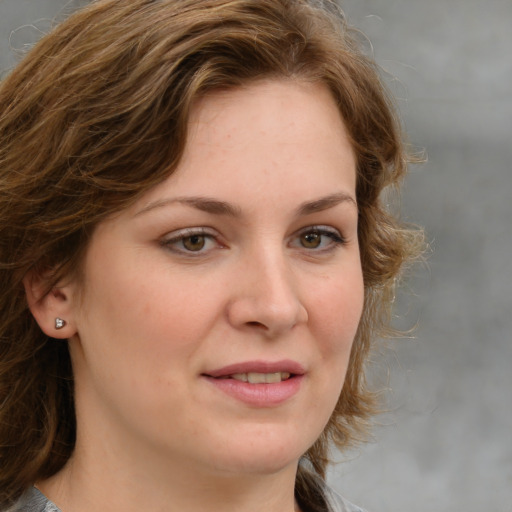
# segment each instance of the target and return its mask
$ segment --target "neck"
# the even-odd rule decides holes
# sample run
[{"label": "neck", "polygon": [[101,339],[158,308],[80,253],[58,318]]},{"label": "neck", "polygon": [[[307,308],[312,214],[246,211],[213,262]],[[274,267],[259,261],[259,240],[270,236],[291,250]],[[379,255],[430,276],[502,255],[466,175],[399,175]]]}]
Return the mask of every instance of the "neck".
[{"label": "neck", "polygon": [[61,471],[49,479],[38,483],[38,488],[64,512],[84,512],[94,510],[105,512],[139,512],[144,509],[158,512],[184,510],[195,512],[207,510],[221,510],[225,512],[289,512],[297,511],[294,496],[295,480],[297,465],[292,465],[271,474],[216,473],[198,470],[181,463],[175,467],[172,463],[166,464],[164,471],[153,463],[139,463],[135,466],[106,464],[106,460],[97,459],[91,464],[77,451]]},{"label": "neck", "polygon": [[208,458],[200,449],[191,449],[190,442],[183,447],[171,437],[172,442],[164,443],[165,436],[142,436],[139,431],[125,426],[109,408],[94,414],[77,397],[77,437],[73,455],[63,469],[49,479],[38,483],[38,488],[64,512],[88,512],[95,509],[104,512],[138,512],[149,509],[153,512],[221,510],[225,512],[292,512],[296,509],[294,495],[299,454],[295,457],[287,450],[280,451],[274,448],[266,451],[252,449],[249,436],[240,446],[216,447],[203,443],[205,451],[211,448]]}]

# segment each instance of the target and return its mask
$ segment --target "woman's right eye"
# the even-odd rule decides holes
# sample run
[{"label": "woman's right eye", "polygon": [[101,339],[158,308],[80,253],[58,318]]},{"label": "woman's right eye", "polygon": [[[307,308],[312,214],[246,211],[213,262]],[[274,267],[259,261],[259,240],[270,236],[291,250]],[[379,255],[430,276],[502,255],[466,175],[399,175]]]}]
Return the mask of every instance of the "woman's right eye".
[{"label": "woman's right eye", "polygon": [[220,245],[213,234],[202,229],[197,230],[191,229],[187,229],[176,232],[161,240],[161,245],[167,249],[177,253],[189,255],[202,255],[211,251]]},{"label": "woman's right eye", "polygon": [[204,235],[193,235],[181,239],[181,243],[186,250],[195,252],[200,251],[204,248],[207,240]]}]

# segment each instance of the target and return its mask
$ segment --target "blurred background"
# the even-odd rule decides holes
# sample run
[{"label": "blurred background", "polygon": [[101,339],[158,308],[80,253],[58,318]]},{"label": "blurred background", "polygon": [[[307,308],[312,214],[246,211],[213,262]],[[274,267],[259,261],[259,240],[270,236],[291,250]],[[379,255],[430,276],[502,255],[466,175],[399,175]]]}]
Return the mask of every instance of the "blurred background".
[{"label": "blurred background", "polygon": [[424,225],[433,251],[428,256],[428,267],[417,268],[397,304],[397,325],[408,328],[418,324],[413,338],[396,341],[385,359],[389,372],[388,413],[380,418],[374,441],[359,451],[337,458],[348,462],[337,466],[330,476],[334,486],[357,503],[377,512],[512,511],[512,273],[510,269],[512,236],[512,0],[342,0],[347,18],[371,39],[376,59],[385,71],[386,81],[397,99],[411,144],[427,150],[428,163],[412,169],[401,197],[405,220]]},{"label": "blurred background", "polygon": [[[412,168],[402,195],[403,219],[424,226],[431,246],[427,265],[417,267],[397,300],[396,325],[403,328],[417,326],[413,336],[398,340],[376,360],[375,380],[387,387],[387,412],[378,418],[372,442],[356,450],[334,456],[339,462],[328,475],[332,485],[349,499],[373,512],[482,512],[512,512],[512,276],[511,267],[512,233],[512,0],[341,0],[348,19],[369,38],[388,85],[396,97],[411,144],[418,149],[426,149],[428,163]],[[59,0],[0,0],[0,69],[3,75],[17,62],[16,50],[23,50],[51,27],[53,18],[88,2]]]}]

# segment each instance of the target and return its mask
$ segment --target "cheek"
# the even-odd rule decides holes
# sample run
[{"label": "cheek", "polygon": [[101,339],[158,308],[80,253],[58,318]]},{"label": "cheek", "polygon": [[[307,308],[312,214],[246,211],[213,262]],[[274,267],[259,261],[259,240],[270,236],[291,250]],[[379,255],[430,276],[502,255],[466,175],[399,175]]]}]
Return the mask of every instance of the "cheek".
[{"label": "cheek", "polygon": [[335,407],[344,384],[354,340],[362,314],[364,295],[363,278],[357,266],[348,278],[346,274],[343,279],[332,276],[327,284],[320,289],[315,301],[314,316],[310,318],[319,352],[321,372],[317,374],[319,386],[313,408],[321,421],[323,430]]},{"label": "cheek", "polygon": [[310,316],[310,320],[320,334],[321,346],[328,356],[336,354],[348,356],[356,333],[362,313],[364,297],[363,279],[358,267],[355,267],[354,272],[342,278],[330,277],[318,291],[314,298],[314,307]]},{"label": "cheek", "polygon": [[[104,260],[104,264],[91,269],[89,274],[91,285],[86,296],[86,316],[84,324],[89,331],[88,339],[96,345],[101,345],[100,350],[107,359],[122,361],[134,361],[140,369],[144,364],[162,369],[172,361],[192,355],[199,346],[199,342],[212,327],[219,315],[222,298],[213,283],[202,280],[190,280],[187,274],[172,272],[169,268],[137,262],[136,266],[117,261],[112,264]],[[135,268],[144,268],[145,272],[140,272]]]},{"label": "cheek", "polygon": [[204,340],[217,314],[215,307],[220,299],[214,292],[195,286],[175,273],[171,277],[168,271],[147,266],[145,273],[133,272],[129,266],[118,261],[113,265],[103,259],[102,265],[93,267],[88,275],[88,284],[84,299],[83,312],[79,328],[79,345],[74,346],[73,357],[76,378],[83,396],[90,402],[99,400],[125,417],[128,411],[137,411],[140,416],[153,415],[156,427],[170,420],[165,414],[155,415],[155,411],[160,409],[163,403],[173,404],[175,409],[183,406],[179,396],[185,396],[188,379],[195,369],[195,356],[204,344]]}]

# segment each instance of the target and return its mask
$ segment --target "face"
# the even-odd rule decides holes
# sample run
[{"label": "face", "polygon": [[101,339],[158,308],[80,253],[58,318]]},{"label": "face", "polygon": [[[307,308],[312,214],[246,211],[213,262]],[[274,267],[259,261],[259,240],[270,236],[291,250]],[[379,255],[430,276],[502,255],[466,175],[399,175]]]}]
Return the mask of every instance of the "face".
[{"label": "face", "polygon": [[264,473],[292,467],[323,431],[340,393],[363,304],[363,285],[357,235],[358,214],[355,199],[355,159],[334,101],[323,86],[291,82],[268,81],[224,93],[216,93],[200,101],[193,109],[186,151],[176,172],[128,209],[99,225],[92,237],[85,263],[85,284],[73,313],[76,335],[69,341],[75,373],[79,444],[84,440],[126,458],[138,452],[150,460],[161,458],[198,471]]}]

